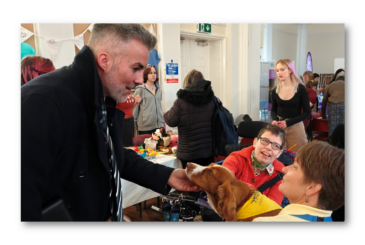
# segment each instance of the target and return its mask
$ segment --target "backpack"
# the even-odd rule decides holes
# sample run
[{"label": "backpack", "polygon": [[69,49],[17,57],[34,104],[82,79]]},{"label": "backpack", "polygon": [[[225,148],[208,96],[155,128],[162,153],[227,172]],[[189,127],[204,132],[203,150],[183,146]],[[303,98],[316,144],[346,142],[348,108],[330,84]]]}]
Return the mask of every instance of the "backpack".
[{"label": "backpack", "polygon": [[212,152],[213,156],[219,156],[217,155],[226,156],[225,147],[229,144],[238,144],[238,135],[236,125],[235,127],[233,118],[228,110],[224,107],[223,107],[222,103],[219,98],[213,96],[213,100],[216,106],[213,122],[213,147]]}]

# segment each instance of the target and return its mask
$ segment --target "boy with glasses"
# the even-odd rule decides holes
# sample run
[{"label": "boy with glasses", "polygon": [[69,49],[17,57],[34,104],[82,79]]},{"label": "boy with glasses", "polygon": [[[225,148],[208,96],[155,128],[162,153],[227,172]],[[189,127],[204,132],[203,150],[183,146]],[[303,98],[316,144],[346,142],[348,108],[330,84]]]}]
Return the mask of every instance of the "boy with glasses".
[{"label": "boy with glasses", "polygon": [[[252,146],[243,149],[239,151],[233,152],[225,159],[223,165],[232,171],[236,178],[256,188],[257,188],[277,176],[285,166],[279,161],[277,159],[283,151],[283,147],[285,144],[285,133],[283,129],[277,126],[269,124],[265,128],[261,129],[256,139],[255,138]],[[265,190],[262,194],[265,195],[280,205],[282,202],[284,195],[278,190],[281,180]]]}]

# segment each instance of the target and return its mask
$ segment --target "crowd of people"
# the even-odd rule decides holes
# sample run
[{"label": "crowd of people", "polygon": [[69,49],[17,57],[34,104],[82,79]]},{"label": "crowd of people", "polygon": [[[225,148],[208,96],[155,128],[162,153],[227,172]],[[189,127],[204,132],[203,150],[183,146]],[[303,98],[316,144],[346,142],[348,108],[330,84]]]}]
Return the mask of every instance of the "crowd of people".
[{"label": "crowd of people", "polygon": [[[190,70],[184,78],[182,86],[172,107],[163,114],[161,102],[163,91],[158,84],[157,67],[147,64],[149,52],[156,45],[157,39],[139,24],[95,24],[88,44],[81,49],[70,66],[56,69],[51,60],[38,56],[26,56],[21,63],[21,221],[42,221],[44,212],[52,200],[61,200],[74,221],[121,221],[123,217],[120,177],[165,195],[173,188],[199,197],[201,190],[188,179],[184,170],[189,161],[206,167],[212,162],[213,118],[216,110],[211,82],[206,80],[200,71]],[[253,221],[315,221],[319,219],[344,221],[344,114],[345,108],[344,91],[345,83],[344,70],[339,70],[329,85],[319,88],[319,74],[306,71],[302,78],[296,72],[292,62],[288,59],[281,59],[274,64],[277,75],[276,85],[272,91],[272,103],[271,116],[273,121],[259,132],[252,145],[231,153],[221,165],[232,171],[236,178],[256,189],[283,173],[283,177],[261,193],[281,206],[284,196],[291,202],[277,216],[257,218]],[[178,144],[176,156],[182,162],[182,169],[174,169],[145,160],[133,151],[124,147],[133,145],[132,139],[136,134],[151,134],[165,125],[178,128]],[[329,142],[308,141],[306,135],[307,121],[313,112],[318,110],[318,96],[324,93],[321,110],[323,119],[327,119],[326,108],[328,104]],[[294,163],[286,167],[278,159],[289,147],[297,154]]]}]

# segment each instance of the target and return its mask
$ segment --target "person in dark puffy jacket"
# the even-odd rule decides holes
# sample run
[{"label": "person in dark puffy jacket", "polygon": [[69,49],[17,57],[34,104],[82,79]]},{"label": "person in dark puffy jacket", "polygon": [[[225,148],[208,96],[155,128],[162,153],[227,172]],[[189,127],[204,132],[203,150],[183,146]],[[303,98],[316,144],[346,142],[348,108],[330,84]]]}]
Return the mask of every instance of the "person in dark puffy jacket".
[{"label": "person in dark puffy jacket", "polygon": [[215,105],[213,101],[214,93],[211,86],[211,82],[205,80],[201,72],[196,70],[191,70],[185,77],[183,83],[183,89],[180,89],[177,93],[177,99],[171,109],[164,114],[164,118],[167,125],[171,127],[178,127],[178,134],[179,138],[177,152],[177,158],[181,160],[184,169],[186,167],[186,162],[193,162],[203,166],[209,165],[212,161],[213,125],[213,119],[215,111]]}]

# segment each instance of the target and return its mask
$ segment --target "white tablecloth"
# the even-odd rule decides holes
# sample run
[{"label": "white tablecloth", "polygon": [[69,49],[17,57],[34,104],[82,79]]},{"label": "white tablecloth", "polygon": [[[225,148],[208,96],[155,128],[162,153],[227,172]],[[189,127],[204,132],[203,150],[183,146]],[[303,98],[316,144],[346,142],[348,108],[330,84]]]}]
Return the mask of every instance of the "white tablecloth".
[{"label": "white tablecloth", "polygon": [[[149,199],[162,195],[158,193],[146,188],[123,179],[121,179],[122,181],[122,196],[123,198],[122,207],[125,208],[136,204]],[[178,159],[172,155],[165,155],[161,154],[156,157],[157,158],[149,161],[156,163],[154,164],[161,164],[169,167],[176,168],[182,168],[181,162]]]}]

